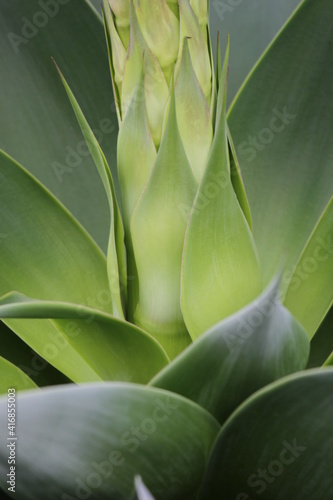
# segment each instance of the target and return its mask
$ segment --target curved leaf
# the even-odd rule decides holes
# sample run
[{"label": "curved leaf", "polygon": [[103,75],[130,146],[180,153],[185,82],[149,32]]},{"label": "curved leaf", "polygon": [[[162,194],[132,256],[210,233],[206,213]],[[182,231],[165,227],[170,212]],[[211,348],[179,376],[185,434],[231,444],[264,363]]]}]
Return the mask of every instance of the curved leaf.
[{"label": "curved leaf", "polygon": [[7,360],[0,356],[0,394],[7,394],[9,388],[15,388],[16,391],[18,391],[37,388],[37,385],[21,370],[16,366]]},{"label": "curved leaf", "polygon": [[[191,44],[189,44],[189,50],[193,67],[200,86],[206,98],[209,106],[210,105],[212,86],[212,74],[208,43],[207,37],[204,36],[201,30],[199,22],[189,3],[189,0],[179,0],[180,22],[180,53],[182,47],[182,42],[184,38],[189,37],[191,40]],[[176,76],[180,68],[180,54],[177,63],[175,73]]]},{"label": "curved leaf", "polygon": [[181,302],[185,323],[193,340],[217,322],[235,312],[255,298],[261,291],[261,275],[254,242],[247,222],[238,201],[231,182],[227,138],[227,130],[225,114],[226,98],[226,82],[223,77],[227,70],[227,62],[225,61],[217,104],[218,122],[212,147],[206,170],[195,199],[188,225],[183,255]]},{"label": "curved leaf", "polygon": [[59,384],[64,384],[70,381],[62,373],[57,370],[44,359],[40,356],[24,342],[0,320],[0,355],[16,366],[28,376],[37,386],[41,387]]},{"label": "curved leaf", "polygon": [[285,305],[304,327],[310,338],[314,335],[320,324],[330,308],[333,300],[333,196],[316,226],[307,243],[298,262],[293,270],[292,276],[287,290],[284,302]]},{"label": "curved leaf", "polygon": [[196,180],[199,184],[202,178],[207,162],[213,137],[213,128],[207,101],[200,86],[194,71],[189,50],[191,43],[191,39],[185,38],[183,43],[183,47],[179,71],[177,79],[175,83],[175,90],[177,121],[184,148],[192,168]]},{"label": "curved leaf", "polygon": [[[333,54],[330,48],[333,41],[333,24],[330,4],[325,0],[305,0],[255,67],[236,98],[229,112],[229,124],[240,162],[244,182],[252,213],[254,235],[263,267],[264,283],[268,283],[282,259],[286,259],[286,269],[292,268],[299,259],[305,245],[317,222],[332,196],[333,176],[332,172],[333,144],[327,131],[333,127]],[[283,284],[286,290],[288,284],[287,279]]]},{"label": "curved leaf", "polygon": [[[167,363],[168,359],[163,350],[156,341],[143,331],[130,324],[117,319],[112,316],[94,309],[79,305],[61,302],[41,301],[27,297],[21,294],[14,293],[0,298],[0,318],[52,318],[53,322],[62,336],[60,345],[68,343],[76,355],[80,357],[83,365],[87,367],[85,372],[81,373],[73,362],[66,368],[66,372],[71,372],[72,381],[80,382],[89,380],[121,380],[145,383]],[[45,335],[39,337],[37,346],[41,349],[45,348]],[[148,356],[150,363],[146,362]]]},{"label": "curved leaf", "polygon": [[124,243],[124,229],[120,213],[115,194],[112,176],[105,157],[99,145],[72,92],[58,67],[56,66],[69,99],[71,103],[82,132],[90,152],[100,176],[108,199],[111,222],[107,254],[107,269],[113,307],[113,314],[118,317],[124,319],[124,314],[122,300],[126,303],[127,272],[126,267],[126,259]]},{"label": "curved leaf", "polygon": [[0,232],[6,237],[0,238],[0,296],[14,289],[39,299],[60,300],[88,305],[112,313],[112,300],[103,301],[99,300],[100,293],[109,291],[109,287],[107,278],[105,257],[91,238],[62,205],[34,178],[22,167],[0,150]]},{"label": "curved leaf", "polygon": [[286,309],[282,305],[279,299],[279,283],[276,281],[255,301],[229,318],[216,325],[198,339],[150,382],[154,386],[163,388],[180,394],[196,402],[205,408],[221,422],[249,395],[265,385],[285,375],[305,368],[309,353],[309,341],[304,330]]},{"label": "curved leaf", "polygon": [[333,369],[324,369],[305,372],[288,377],[258,392],[250,398],[234,413],[223,427],[215,444],[199,499],[226,500],[232,498],[244,500],[256,497],[272,500],[284,500],[289,497],[295,500],[320,500],[332,498],[333,492],[333,478],[331,472],[333,464],[332,448],[333,394]]},{"label": "curved leaf", "polygon": [[229,158],[230,160],[230,170],[232,185],[237,197],[240,207],[241,207],[250,229],[252,230],[252,219],[251,212],[246,193],[241,173],[241,171],[236,151],[230,131],[228,130]]},{"label": "curved leaf", "polygon": [[249,2],[241,0],[211,0],[209,4],[210,16],[210,28],[213,42],[220,31],[221,36],[222,51],[227,45],[229,35],[231,40],[230,67],[230,72],[228,84],[228,102],[232,100],[254,65],[272,40],[302,0],[259,0],[253,0]]},{"label": "curved leaf", "polygon": [[114,107],[105,47],[105,39],[100,18],[85,0],[58,1],[38,0],[15,0],[0,3],[0,56],[2,72],[0,103],[1,112],[0,133],[0,147],[20,162],[61,200],[96,240],[102,249],[106,250],[109,221],[107,202],[103,192],[103,188],[88,152],[51,60],[51,55],[56,59],[82,107],[83,111],[103,148],[113,170],[114,180],[117,176],[116,163],[117,118]]},{"label": "curved leaf", "polygon": [[333,306],[330,310],[324,319],[314,337],[312,337],[310,346],[310,355],[308,364],[306,368],[313,368],[322,366],[329,355],[333,350]]},{"label": "curved leaf", "polygon": [[[19,452],[17,456],[17,467],[20,472],[20,479],[16,485],[18,499],[33,500],[37,498],[60,498],[64,500],[85,496],[96,500],[113,499],[130,500],[134,493],[134,477],[139,474],[154,496],[168,500],[180,500],[197,491],[204,472],[208,455],[219,428],[217,422],[204,410],[190,401],[165,391],[136,385],[116,383],[105,383],[76,387],[70,386],[20,394],[17,398],[20,413],[19,430]],[[0,424],[1,436],[5,436],[7,427],[6,398],[0,398]],[[6,477],[8,466],[6,445],[0,447],[0,464],[1,478]],[[6,488],[3,478],[1,487]]]},{"label": "curved leaf", "polygon": [[187,221],[189,213],[181,209],[192,205],[197,186],[179,134],[176,115],[174,89],[172,95],[168,121],[154,167],[145,189],[133,214],[131,225],[131,231],[135,258],[138,272],[139,288],[138,304],[134,314],[134,321],[154,336],[166,350],[169,356],[173,358],[187,346],[191,340],[186,329],[180,307],[180,281],[182,254]]}]

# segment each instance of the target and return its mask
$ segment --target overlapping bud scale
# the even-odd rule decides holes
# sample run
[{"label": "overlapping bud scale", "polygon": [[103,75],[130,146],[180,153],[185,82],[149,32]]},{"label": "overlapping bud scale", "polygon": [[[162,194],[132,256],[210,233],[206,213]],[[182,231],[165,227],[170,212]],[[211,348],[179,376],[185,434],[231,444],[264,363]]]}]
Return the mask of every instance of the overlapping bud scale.
[{"label": "overlapping bud scale", "polygon": [[[172,359],[183,350],[197,333],[191,325],[191,315],[185,314],[181,307],[182,262],[185,237],[192,205],[209,164],[213,141],[216,115],[222,112],[217,100],[208,23],[208,0],[103,0],[112,76],[119,121],[118,152],[118,169],[127,253],[128,275],[128,287],[127,318],[147,331],[157,339]],[[219,304],[215,300],[217,311],[219,316]],[[186,292],[191,294],[191,285]]]}]

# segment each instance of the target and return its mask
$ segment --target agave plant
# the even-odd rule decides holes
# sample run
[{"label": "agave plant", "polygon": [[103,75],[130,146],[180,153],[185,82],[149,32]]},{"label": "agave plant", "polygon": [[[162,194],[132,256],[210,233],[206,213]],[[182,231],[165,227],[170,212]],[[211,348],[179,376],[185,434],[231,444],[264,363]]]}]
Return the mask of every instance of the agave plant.
[{"label": "agave plant", "polygon": [[[329,312],[332,302],[333,259],[332,148],[329,131],[332,123],[332,23],[329,4],[324,0],[304,0],[252,70],[227,112],[229,41],[222,59],[218,40],[214,66],[207,0],[104,0],[102,12],[119,133],[117,137],[117,169],[110,161],[106,136],[116,129],[112,121],[97,114],[90,124],[84,109],[102,111],[98,87],[92,95],[79,95],[74,56],[53,31],[52,18],[63,19],[76,37],[84,27],[88,38],[80,36],[76,53],[90,69],[101,47],[94,37],[101,23],[87,2],[47,0],[14,14],[23,24],[19,35],[12,26],[13,5],[2,7],[6,24],[5,68],[22,67],[12,61],[13,51],[30,71],[23,52],[32,43],[56,62],[36,72],[41,77],[26,87],[39,95],[47,73],[48,99],[63,124],[74,114],[84,138],[75,149],[66,142],[66,130],[57,130],[45,116],[44,99],[37,110],[24,100],[31,128],[48,127],[55,139],[51,145],[35,134],[35,144],[21,146],[17,135],[3,134],[0,156],[0,283],[1,377],[0,422],[3,439],[0,448],[0,484],[4,495],[25,499],[244,499],[248,498],[330,500],[333,494],[331,435],[333,414],[333,344]],[[39,163],[47,149],[58,188],[48,189],[49,180]],[[211,2],[212,13],[221,16],[238,3]],[[95,205],[83,194],[88,187],[93,194]],[[58,52],[51,53],[52,40],[56,40]],[[60,105],[66,94],[71,107]],[[56,197],[61,188],[63,205]],[[44,43],[37,41],[43,30]],[[60,163],[59,152],[67,157]]]}]

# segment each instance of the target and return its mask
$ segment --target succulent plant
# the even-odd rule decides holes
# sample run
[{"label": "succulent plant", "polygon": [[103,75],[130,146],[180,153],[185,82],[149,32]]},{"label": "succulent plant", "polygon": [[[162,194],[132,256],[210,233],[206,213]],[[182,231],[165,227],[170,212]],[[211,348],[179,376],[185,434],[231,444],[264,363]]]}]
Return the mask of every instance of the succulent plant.
[{"label": "succulent plant", "polygon": [[[3,341],[0,353],[0,427],[4,437],[0,449],[0,486],[10,497],[22,499],[226,499],[248,500],[252,498],[330,500],[333,495],[331,430],[333,415],[333,345],[331,331],[333,260],[332,146],[329,131],[332,125],[332,21],[326,0],[304,0],[259,60],[227,111],[229,39],[222,59],[218,39],[215,65],[209,25],[209,10],[220,14],[236,7],[235,2],[208,2],[204,0],[103,0],[102,12],[118,127],[116,168],[111,164],[104,136],[115,130],[113,122],[96,114],[91,126],[85,109],[102,110],[98,88],[84,99],[71,80],[71,47],[59,49],[60,37],[53,33],[52,20],[60,18],[76,36],[85,27],[88,39],[80,35],[77,53],[91,67],[101,50],[93,35],[102,26],[88,3],[75,0],[41,0],[25,10],[20,36],[11,27],[13,6],[2,6],[7,38],[3,68],[20,67],[11,61],[13,51],[29,73],[30,67],[21,53],[33,42],[56,63],[36,72],[38,79],[29,87],[34,95],[44,88],[40,110],[24,100],[32,128],[49,127],[56,136],[51,169],[62,186],[66,174],[68,194],[78,192],[79,207],[73,208],[71,198],[59,200],[55,189],[47,189],[48,179],[40,164],[45,145],[35,132],[35,142],[15,149],[10,134],[3,134],[0,155],[0,329]],[[75,151],[60,128],[43,116],[46,94],[55,110],[66,94],[72,109],[61,105],[61,113],[75,116],[84,138]],[[102,219],[96,218],[79,182],[90,188]],[[88,156],[95,165],[77,175],[73,171]],[[52,74],[53,92],[45,87],[44,70]],[[45,47],[36,39],[43,28]],[[60,151],[67,156],[65,164],[58,161]],[[51,54],[52,39],[60,51]]]}]

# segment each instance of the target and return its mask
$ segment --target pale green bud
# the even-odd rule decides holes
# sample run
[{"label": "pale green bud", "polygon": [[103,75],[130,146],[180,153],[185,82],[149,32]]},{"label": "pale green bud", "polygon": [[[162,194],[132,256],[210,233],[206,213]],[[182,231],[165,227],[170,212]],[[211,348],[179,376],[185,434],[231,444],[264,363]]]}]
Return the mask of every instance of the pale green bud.
[{"label": "pale green bud", "polygon": [[212,142],[213,136],[213,129],[210,115],[210,111],[205,97],[196,77],[191,60],[189,49],[192,39],[185,39],[184,42],[180,68],[175,87],[177,118],[178,125],[180,133],[186,153],[191,165],[196,180],[199,184],[204,173]]},{"label": "pale green bud", "polygon": [[[212,74],[209,47],[207,37],[204,37],[198,20],[188,1],[189,0],[179,0],[180,12],[180,27],[181,41],[186,37],[192,38],[189,47],[191,58],[195,73],[206,98],[209,105],[210,104],[212,89]],[[177,67],[177,74],[179,70],[180,63],[178,60]]]},{"label": "pale green bud", "polygon": [[190,4],[197,18],[200,25],[200,26],[204,26],[206,29],[206,27],[208,23],[208,4],[207,0],[190,0]]},{"label": "pale green bud", "polygon": [[124,117],[132,99],[133,94],[140,78],[142,64],[144,64],[144,88],[148,121],[150,130],[156,147],[158,147],[161,140],[163,120],[165,109],[169,96],[169,89],[161,68],[156,58],[145,41],[139,27],[134,7],[131,10],[131,30],[128,54],[123,81],[121,101],[123,115]]},{"label": "pale green bud", "polygon": [[111,40],[112,56],[112,62],[114,73],[114,79],[116,84],[118,88],[119,94],[121,94],[121,87],[125,68],[127,53],[120,38],[115,26],[113,16],[111,11],[108,6],[107,2],[104,2],[105,8],[105,12],[106,20],[110,35]]},{"label": "pale green bud", "polygon": [[167,5],[166,0],[135,0],[136,13],[140,28],[146,42],[157,59],[168,81],[172,73],[174,64],[177,58],[179,49],[179,21]]},{"label": "pale green bud", "polygon": [[109,0],[112,10],[115,16],[116,24],[117,29],[120,37],[126,49],[127,48],[129,39],[130,25],[130,0]]}]

